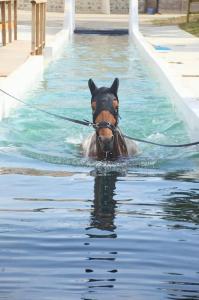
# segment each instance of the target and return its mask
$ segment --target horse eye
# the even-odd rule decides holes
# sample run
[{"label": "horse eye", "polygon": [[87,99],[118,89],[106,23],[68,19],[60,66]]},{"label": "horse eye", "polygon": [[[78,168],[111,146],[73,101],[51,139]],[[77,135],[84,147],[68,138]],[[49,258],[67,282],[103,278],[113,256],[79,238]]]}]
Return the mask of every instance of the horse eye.
[{"label": "horse eye", "polygon": [[91,108],[92,106],[92,110],[95,110],[96,108],[96,101],[92,101]]},{"label": "horse eye", "polygon": [[115,98],[113,101],[114,104],[118,104],[118,100]]},{"label": "horse eye", "polygon": [[115,99],[113,101],[113,106],[115,110],[118,110],[118,101],[119,100]]}]

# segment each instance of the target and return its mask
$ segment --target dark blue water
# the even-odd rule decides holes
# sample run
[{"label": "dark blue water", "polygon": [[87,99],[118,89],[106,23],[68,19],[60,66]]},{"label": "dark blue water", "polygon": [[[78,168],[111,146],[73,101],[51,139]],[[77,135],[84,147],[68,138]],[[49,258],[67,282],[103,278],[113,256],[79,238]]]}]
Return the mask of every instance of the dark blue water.
[{"label": "dark blue water", "polygon": [[[92,130],[56,119],[37,111],[24,106],[14,111],[11,116],[0,123],[0,299],[19,300],[85,299],[89,300],[114,299],[158,300],[162,299],[189,300],[199,299],[199,184],[199,157],[197,148],[183,149],[168,149],[139,144],[140,152],[138,156],[123,162],[96,162],[81,156],[81,142]],[[178,118],[169,98],[140,56],[135,46],[126,37],[75,36],[71,45],[67,46],[62,57],[49,66],[39,87],[30,94],[27,101],[44,109],[71,117],[91,119],[90,98],[87,81],[91,76],[98,85],[110,85],[115,77],[120,77],[120,126],[123,132],[130,135],[164,143],[179,143],[191,141],[185,124]]]}]

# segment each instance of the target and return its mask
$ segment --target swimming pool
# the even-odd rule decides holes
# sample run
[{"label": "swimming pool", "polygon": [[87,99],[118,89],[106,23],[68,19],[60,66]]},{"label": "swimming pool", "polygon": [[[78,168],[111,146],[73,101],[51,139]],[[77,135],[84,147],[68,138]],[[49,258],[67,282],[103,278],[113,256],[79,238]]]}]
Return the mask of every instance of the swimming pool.
[{"label": "swimming pool", "polygon": [[[0,299],[154,299],[199,299],[199,270],[198,253],[199,207],[198,170],[199,156],[196,148],[182,149],[167,149],[139,143],[140,155],[123,162],[112,163],[96,162],[82,157],[80,143],[90,133],[90,129],[59,120],[24,106],[19,108],[7,119],[0,124],[0,185],[1,191],[0,246]],[[190,140],[184,123],[178,118],[166,92],[139,55],[135,45],[124,36],[77,35],[65,51],[61,58],[49,66],[39,87],[29,95],[28,102],[47,110],[71,117],[82,119],[91,119],[90,98],[87,82],[92,77],[99,86],[110,86],[115,76],[120,78],[119,98],[120,102],[120,126],[123,132],[130,135],[164,143],[182,143]]]}]

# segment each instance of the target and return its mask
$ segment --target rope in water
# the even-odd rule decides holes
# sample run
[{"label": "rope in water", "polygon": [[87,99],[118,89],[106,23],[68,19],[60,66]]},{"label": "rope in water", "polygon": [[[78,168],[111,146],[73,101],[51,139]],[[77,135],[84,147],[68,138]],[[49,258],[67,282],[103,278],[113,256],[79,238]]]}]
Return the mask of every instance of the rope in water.
[{"label": "rope in water", "polygon": [[[24,104],[26,106],[49,115],[56,118],[61,119],[74,123],[82,125],[96,128],[96,124],[93,123],[86,120],[79,120],[67,117],[50,112],[33,105],[29,104],[22,100],[14,96],[7,92],[2,89],[0,89],[0,93],[1,92],[12,98],[17,101]],[[199,141],[189,143],[181,144],[164,144],[153,142],[146,140],[133,137],[126,135],[123,134],[123,137],[127,138],[131,140],[140,142],[150,144],[157,146],[166,147],[171,147],[175,148],[184,147],[188,147],[192,146],[199,145]]]},{"label": "rope in water", "polygon": [[47,111],[36,106],[29,104],[22,100],[1,89],[0,90],[0,91],[8,96],[21,103],[22,103],[28,107],[29,107],[36,110],[44,113],[57,118],[65,120],[78,124],[87,126],[91,126],[94,125],[90,122],[86,120],[84,121],[82,121],[74,119],[60,115],[58,115],[54,113]]}]

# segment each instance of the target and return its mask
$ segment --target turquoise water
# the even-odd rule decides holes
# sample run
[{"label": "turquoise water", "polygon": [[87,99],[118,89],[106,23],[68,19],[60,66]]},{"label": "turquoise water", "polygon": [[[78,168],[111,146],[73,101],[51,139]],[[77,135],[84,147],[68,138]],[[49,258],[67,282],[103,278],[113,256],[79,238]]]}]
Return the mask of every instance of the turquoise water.
[{"label": "turquoise water", "polygon": [[[199,210],[198,166],[199,160],[198,149],[194,147],[185,149],[169,149],[139,144],[140,154],[123,162],[98,162],[82,157],[81,150],[81,142],[93,130],[56,119],[24,106],[14,111],[11,116],[0,123],[0,292],[0,299],[60,299],[142,299],[176,299],[199,299],[199,262],[198,258]],[[110,86],[115,76],[120,78],[119,98],[120,102],[120,127],[125,134],[163,143],[182,143],[190,141],[186,126],[178,117],[168,95],[140,56],[134,44],[128,41],[128,37],[85,35],[78,35],[65,50],[63,56],[49,66],[40,85],[27,97],[27,101],[49,111],[75,118],[91,120],[90,95],[87,85],[88,78],[93,78],[98,86]]]}]

